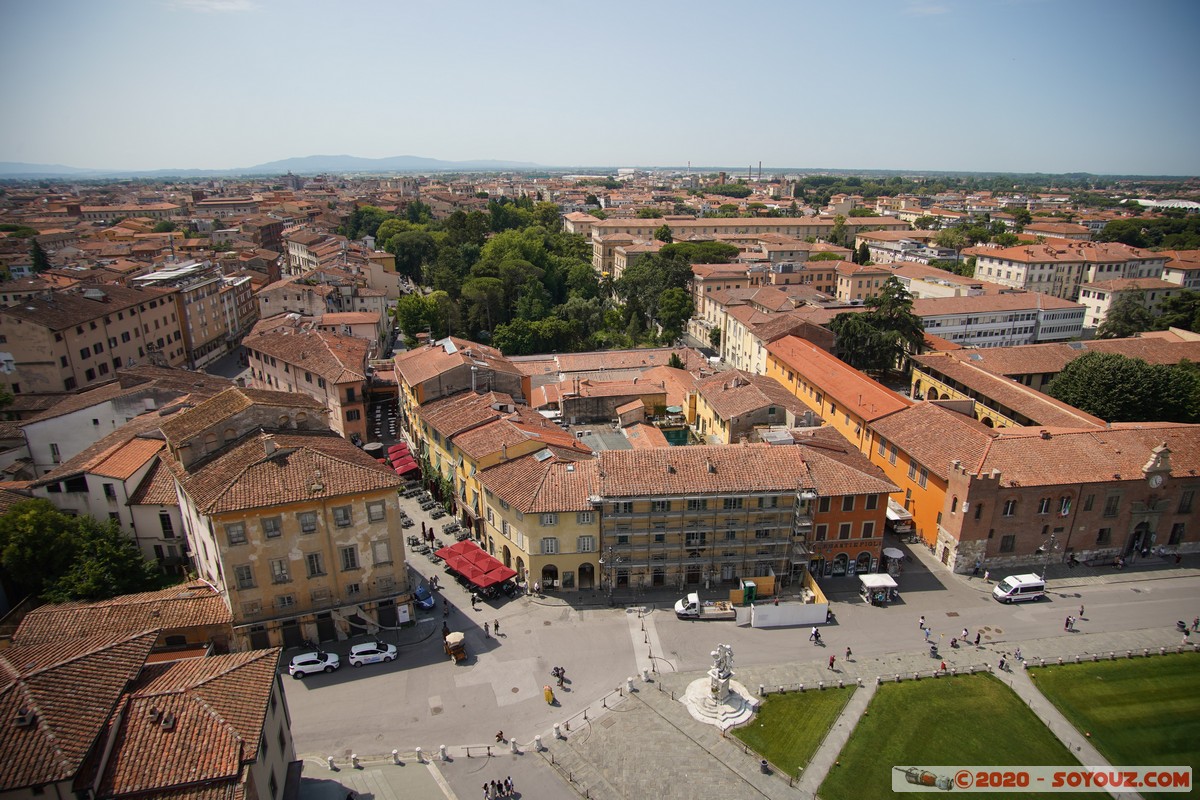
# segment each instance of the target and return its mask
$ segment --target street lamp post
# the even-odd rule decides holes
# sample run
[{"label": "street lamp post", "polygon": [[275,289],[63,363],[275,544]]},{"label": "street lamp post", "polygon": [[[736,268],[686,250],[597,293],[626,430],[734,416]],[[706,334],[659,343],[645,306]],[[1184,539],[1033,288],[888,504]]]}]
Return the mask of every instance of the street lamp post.
[{"label": "street lamp post", "polygon": [[1048,540],[1035,551],[1043,554],[1043,567],[1041,577],[1044,582],[1051,552],[1057,549],[1057,539],[1056,534],[1051,533]]},{"label": "street lamp post", "polygon": [[609,601],[611,605],[615,584],[615,570],[616,566],[622,559],[615,556],[613,546],[607,546],[607,560],[604,556],[598,560],[602,567],[608,566],[608,577],[607,580]]}]

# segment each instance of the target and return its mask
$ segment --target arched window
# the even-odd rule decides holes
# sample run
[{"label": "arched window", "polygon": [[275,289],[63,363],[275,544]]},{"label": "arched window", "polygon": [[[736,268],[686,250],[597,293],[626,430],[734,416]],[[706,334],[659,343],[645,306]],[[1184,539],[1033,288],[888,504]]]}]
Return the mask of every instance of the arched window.
[{"label": "arched window", "polygon": [[958,497],[953,495],[949,512],[953,515],[957,513],[958,501]]}]

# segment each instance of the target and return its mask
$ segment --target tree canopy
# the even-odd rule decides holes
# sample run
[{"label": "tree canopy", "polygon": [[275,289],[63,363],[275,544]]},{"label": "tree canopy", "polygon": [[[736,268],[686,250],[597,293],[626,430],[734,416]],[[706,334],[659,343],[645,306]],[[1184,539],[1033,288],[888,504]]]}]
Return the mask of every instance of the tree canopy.
[{"label": "tree canopy", "polygon": [[1157,421],[1195,423],[1200,422],[1200,367],[1186,360],[1177,365],[1152,365],[1140,359],[1129,358],[1118,354],[1092,351],[1075,358],[1046,386],[1046,394],[1109,422],[1134,422]]},{"label": "tree canopy", "polygon": [[72,516],[58,511],[47,500],[35,499],[17,504],[0,518],[0,567],[4,572],[8,586],[23,594],[32,594],[50,602],[106,599],[122,594],[153,590],[164,586],[164,579],[155,566],[144,559],[137,547],[112,520],[98,521],[88,516]]},{"label": "tree canopy", "polygon": [[1099,339],[1126,338],[1151,329],[1154,325],[1154,318],[1146,307],[1144,291],[1120,293],[1111,303],[1103,321],[1097,330],[1096,335]]},{"label": "tree canopy", "polygon": [[883,372],[904,364],[908,354],[920,352],[924,341],[923,323],[912,311],[912,296],[896,277],[890,277],[884,284],[879,294],[865,302],[866,310],[861,312],[845,312],[836,316],[829,326],[836,336],[837,356],[855,368],[866,371]]}]

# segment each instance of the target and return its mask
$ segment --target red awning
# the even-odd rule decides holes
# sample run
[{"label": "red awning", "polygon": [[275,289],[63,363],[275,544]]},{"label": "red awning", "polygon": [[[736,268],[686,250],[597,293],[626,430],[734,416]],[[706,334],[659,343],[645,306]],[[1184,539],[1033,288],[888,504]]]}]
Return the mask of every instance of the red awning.
[{"label": "red awning", "polygon": [[405,453],[409,452],[409,446],[405,443],[399,443],[389,447],[387,451],[388,455],[390,456],[395,453]]},{"label": "red awning", "polygon": [[516,575],[515,571],[505,566],[499,560],[485,552],[470,540],[464,540],[453,545],[436,550],[436,555],[442,558],[450,569],[464,576],[474,585],[483,588],[508,580]]}]

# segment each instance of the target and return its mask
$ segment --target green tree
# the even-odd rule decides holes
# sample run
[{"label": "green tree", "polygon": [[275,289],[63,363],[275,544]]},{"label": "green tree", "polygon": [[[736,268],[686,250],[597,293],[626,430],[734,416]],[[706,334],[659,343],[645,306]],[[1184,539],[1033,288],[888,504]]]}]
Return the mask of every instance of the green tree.
[{"label": "green tree", "polygon": [[673,235],[670,226],[665,224],[655,230],[654,234],[654,238],[659,241],[669,244],[673,242]]},{"label": "green tree", "polygon": [[881,331],[874,326],[866,312],[843,312],[835,317],[830,324],[830,328],[835,334],[837,355],[843,361],[859,370],[881,372],[887,370],[894,362],[894,355]]},{"label": "green tree", "polygon": [[876,217],[881,216],[875,210],[865,207],[857,207],[850,209],[849,214],[850,217]]},{"label": "green tree", "polygon": [[870,253],[866,242],[862,242],[859,246],[856,252],[855,263],[862,265],[867,265],[870,261]]},{"label": "green tree", "polygon": [[585,198],[585,205],[590,206],[596,206],[598,207],[602,205],[600,201],[595,194],[588,193]]},{"label": "green tree", "polygon": [[674,287],[665,290],[659,295],[657,307],[657,319],[662,329],[662,338],[664,342],[673,342],[679,337],[693,312],[693,303],[691,295],[686,289]]},{"label": "green tree", "polygon": [[152,230],[155,233],[166,233],[175,231],[177,226],[175,222],[168,220],[162,220],[155,225]]},{"label": "green tree", "polygon": [[426,224],[432,221],[432,211],[431,207],[418,200],[412,200],[404,207],[405,219],[409,222],[415,224]]},{"label": "green tree", "polygon": [[1156,322],[1156,328],[1164,330],[1173,327],[1196,332],[1200,332],[1200,292],[1192,291],[1185,291],[1180,294],[1165,299],[1160,306],[1160,315]]},{"label": "green tree", "polygon": [[830,261],[840,261],[844,259],[840,254],[831,252],[819,252],[810,256],[807,260],[811,262]]},{"label": "green tree", "polygon": [[39,274],[43,272],[51,267],[51,263],[47,253],[35,237],[31,241],[30,256],[31,254],[33,272]]},{"label": "green tree", "polygon": [[719,351],[720,347],[722,333],[720,328],[714,327],[709,331],[709,342],[713,349]]},{"label": "green tree", "polygon": [[677,353],[672,353],[668,361],[667,366],[676,369],[684,369],[685,367],[684,363]]},{"label": "green tree", "polygon": [[397,272],[415,280],[420,276],[425,265],[434,262],[438,253],[438,248],[432,236],[423,230],[407,230],[394,235],[383,244],[383,249],[395,256]]},{"label": "green tree", "polygon": [[1014,217],[1014,221],[1017,227],[1015,232],[1019,233],[1028,225],[1032,223],[1032,214],[1028,209],[1020,207],[1015,207],[1008,210],[1010,214]]},{"label": "green tree", "polygon": [[1111,303],[1103,321],[1097,330],[1096,336],[1101,339],[1126,338],[1151,329],[1154,325],[1154,319],[1145,305],[1145,295],[1143,291],[1121,293]]},{"label": "green tree", "polygon": [[749,196],[752,192],[751,188],[743,184],[718,184],[705,187],[705,191],[710,194],[739,198],[744,198]]},{"label": "green tree", "polygon": [[936,234],[933,240],[938,247],[948,248],[960,250],[968,246],[969,243],[967,234],[961,229],[956,227],[942,229]]},{"label": "green tree", "polygon": [[118,525],[109,519],[101,523],[90,517],[68,515],[58,511],[48,501],[37,499],[18,503],[0,518],[0,566],[4,571],[10,586],[22,594],[31,594],[52,602],[106,599],[120,594],[151,590],[162,586],[162,577],[155,566],[146,561],[135,544],[123,534]]},{"label": "green tree", "polygon": [[920,215],[913,222],[914,228],[921,230],[928,230],[933,228],[936,222],[936,218],[930,215]]},{"label": "green tree", "polygon": [[437,305],[432,296],[415,293],[401,296],[396,303],[395,314],[397,322],[400,328],[411,341],[421,332],[425,332],[427,328],[432,329],[437,315]]},{"label": "green tree", "polygon": [[562,230],[562,218],[560,210],[556,204],[549,202],[537,202],[533,208],[532,223],[552,233]]},{"label": "green tree", "polygon": [[654,219],[663,217],[663,212],[658,207],[644,207],[637,210],[637,218],[644,219]]},{"label": "green tree", "polygon": [[834,223],[830,231],[828,239],[831,243],[841,246],[845,244],[846,237],[845,216],[839,214],[834,216]]},{"label": "green tree", "polygon": [[1175,365],[1151,365],[1140,359],[1128,358],[1118,354],[1092,351],[1075,358],[1046,386],[1046,394],[1109,422],[1161,421],[1193,423],[1200,421],[1200,372],[1190,363]]}]

